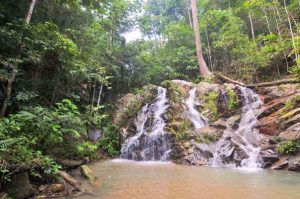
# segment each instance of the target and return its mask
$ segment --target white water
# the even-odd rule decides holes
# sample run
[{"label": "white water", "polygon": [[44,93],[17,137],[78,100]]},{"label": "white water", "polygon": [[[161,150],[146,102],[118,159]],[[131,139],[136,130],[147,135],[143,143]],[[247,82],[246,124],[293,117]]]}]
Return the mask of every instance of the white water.
[{"label": "white water", "polygon": [[257,131],[254,127],[257,122],[257,112],[262,104],[259,96],[250,89],[243,87],[239,87],[244,101],[243,102],[242,115],[238,130],[233,130],[228,126],[226,131],[224,131],[223,137],[219,140],[216,146],[214,153],[214,158],[212,162],[212,166],[232,166],[232,164],[223,162],[222,157],[228,157],[228,155],[232,153],[232,150],[234,150],[234,146],[230,146],[230,137],[232,143],[237,146],[245,152],[248,157],[241,161],[241,167],[248,168],[258,168],[262,166],[259,161],[260,143],[260,139],[259,135]]},{"label": "white water", "polygon": [[193,88],[189,91],[189,96],[188,98],[185,102],[185,110],[187,114],[187,116],[192,122],[196,129],[200,129],[201,128],[207,124],[207,120],[200,114],[196,108],[196,105],[198,105],[198,103],[196,99],[196,94],[197,88]]},{"label": "white water", "polygon": [[149,104],[145,105],[139,113],[137,119],[137,134],[132,137],[127,139],[122,146],[121,153],[122,158],[137,160],[168,160],[168,155],[171,151],[170,146],[170,135],[164,131],[165,125],[164,119],[162,117],[169,107],[168,102],[166,95],[167,91],[166,88],[158,87],[158,93],[155,99],[153,104]]}]

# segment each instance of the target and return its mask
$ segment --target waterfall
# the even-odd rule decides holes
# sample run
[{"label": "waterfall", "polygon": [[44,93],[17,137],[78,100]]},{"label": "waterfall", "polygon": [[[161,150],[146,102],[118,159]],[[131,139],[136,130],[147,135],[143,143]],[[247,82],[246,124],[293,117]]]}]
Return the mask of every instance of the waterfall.
[{"label": "waterfall", "polygon": [[[230,158],[237,147],[243,151],[239,153],[244,153],[244,155],[235,153],[234,156],[242,156],[241,157],[240,167],[256,168],[261,166],[259,160],[260,144],[260,140],[258,132],[254,127],[257,122],[257,112],[262,104],[259,96],[250,89],[241,86],[239,87],[243,100],[242,115],[238,130],[233,130],[228,126],[224,132],[223,136],[216,144],[215,149],[213,154],[214,156],[212,163],[213,166],[224,166],[232,164],[232,162]],[[234,159],[238,159],[237,157]]]},{"label": "waterfall", "polygon": [[134,136],[127,139],[122,146],[121,153],[121,158],[137,160],[167,160],[168,156],[171,151],[170,142],[171,137],[164,129],[166,124],[162,117],[169,107],[168,102],[166,95],[167,91],[166,88],[158,87],[158,92],[153,104],[146,104],[138,114],[137,119],[136,128],[137,126],[137,134]]},{"label": "waterfall", "polygon": [[196,99],[196,94],[197,88],[192,88],[189,92],[189,97],[186,99],[185,104],[185,109],[187,116],[193,124],[197,130],[198,129],[199,129],[206,125],[207,121],[197,110],[196,107],[197,103],[198,103]]}]

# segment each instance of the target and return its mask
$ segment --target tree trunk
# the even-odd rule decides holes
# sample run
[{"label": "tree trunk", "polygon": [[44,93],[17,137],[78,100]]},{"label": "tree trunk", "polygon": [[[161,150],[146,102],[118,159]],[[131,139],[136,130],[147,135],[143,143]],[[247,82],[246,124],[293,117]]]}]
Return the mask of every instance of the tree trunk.
[{"label": "tree trunk", "polygon": [[211,74],[211,72],[209,70],[203,57],[201,43],[201,39],[199,29],[199,25],[197,15],[197,9],[196,0],[191,0],[192,12],[193,25],[194,29],[194,33],[196,48],[197,57],[199,66],[199,70],[200,74],[201,75],[205,77],[206,76],[210,76]]},{"label": "tree trunk", "polygon": [[[295,41],[293,29],[291,20],[289,12],[286,5],[286,0],[284,0],[284,5],[287,16],[289,27],[292,40],[293,47],[295,51],[296,51],[296,46]],[[297,52],[295,52],[296,60],[298,57],[298,56]]]},{"label": "tree trunk", "polygon": [[187,10],[189,22],[190,27],[193,28],[193,24],[190,10],[188,8]]},{"label": "tree trunk", "polygon": [[250,11],[248,13],[248,17],[250,22],[251,32],[252,38],[254,43],[256,44],[255,38],[255,34],[254,29],[252,17]]},{"label": "tree trunk", "polygon": [[98,99],[97,102],[97,106],[99,106],[101,101],[101,97],[103,89],[103,85],[102,83],[99,89]]},{"label": "tree trunk", "polygon": [[[5,97],[1,108],[0,115],[3,116],[5,115],[8,104],[11,96],[12,86],[18,72],[17,67],[13,67],[11,75],[12,76],[8,79],[7,84],[5,95]],[[24,32],[27,27],[29,24],[31,19],[35,4],[36,4],[37,0],[32,0],[27,14],[25,18],[25,26],[21,35],[20,41],[19,44],[18,54],[17,56],[19,59],[21,55],[24,48],[23,42]]]},{"label": "tree trunk", "polygon": [[207,41],[208,48],[209,58],[210,69],[213,73],[213,71],[212,56],[211,51],[209,39],[207,28],[207,26],[205,26],[206,37]]},{"label": "tree trunk", "polygon": [[267,25],[269,32],[269,34],[272,34],[271,27],[270,29],[270,24],[268,18],[267,13],[265,9],[266,8],[262,8],[262,9],[264,13]]}]

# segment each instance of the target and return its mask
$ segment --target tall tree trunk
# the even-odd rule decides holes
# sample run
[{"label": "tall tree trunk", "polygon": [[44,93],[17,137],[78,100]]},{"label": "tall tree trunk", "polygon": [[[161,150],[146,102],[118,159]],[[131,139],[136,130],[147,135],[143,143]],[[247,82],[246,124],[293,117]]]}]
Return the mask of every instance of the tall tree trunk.
[{"label": "tall tree trunk", "polygon": [[101,99],[103,89],[103,85],[102,83],[99,89],[99,91],[97,103],[97,107],[100,105]]},{"label": "tall tree trunk", "polygon": [[[280,28],[279,25],[279,20],[281,19],[280,16],[279,12],[275,12],[278,11],[276,6],[275,5],[274,16],[275,20],[277,29],[277,32],[279,36],[281,42],[283,41]],[[286,65],[286,69],[288,73],[289,70],[289,64],[288,62],[286,53],[284,53],[284,57]],[[279,16],[278,20],[276,14],[279,15],[278,18]]]},{"label": "tall tree trunk", "polygon": [[255,38],[255,34],[254,29],[252,17],[250,11],[248,13],[248,17],[250,22],[251,32],[252,38],[254,43],[256,44]]},{"label": "tall tree trunk", "polygon": [[207,26],[205,26],[205,28],[207,43],[208,48],[209,58],[210,69],[213,73],[213,71],[212,56],[211,51],[209,38],[207,28]]},{"label": "tall tree trunk", "polygon": [[199,66],[199,70],[200,74],[201,75],[205,77],[206,76],[210,76],[211,74],[211,72],[209,70],[203,57],[201,43],[201,39],[199,29],[199,24],[197,16],[197,9],[196,0],[191,0],[192,12],[193,25],[194,29],[194,33],[196,48],[197,57]]},{"label": "tall tree trunk", "polygon": [[[8,78],[7,85],[5,91],[5,97],[1,108],[0,115],[3,116],[4,116],[9,102],[11,96],[12,86],[15,79],[17,75],[18,71],[18,67],[17,66],[14,66],[13,68],[12,66],[12,70],[10,78]],[[19,43],[18,52],[17,56],[19,59],[24,49],[23,39],[25,30],[30,23],[35,4],[36,4],[37,0],[32,0],[30,6],[30,7],[25,18],[25,22],[26,22],[23,29]]]},{"label": "tall tree trunk", "polygon": [[266,8],[262,8],[262,9],[264,13],[267,25],[269,32],[269,34],[272,34],[271,27],[270,29],[270,24],[268,18],[267,13],[265,9]]},{"label": "tall tree trunk", "polygon": [[[296,45],[294,35],[292,24],[289,11],[288,10],[286,4],[286,0],[284,0],[284,5],[287,16],[289,27],[292,40],[293,47],[296,52]],[[296,59],[298,58],[298,54],[299,53],[295,52]]]},{"label": "tall tree trunk", "polygon": [[188,16],[189,22],[190,27],[193,28],[193,24],[191,14],[190,9],[187,9]]}]

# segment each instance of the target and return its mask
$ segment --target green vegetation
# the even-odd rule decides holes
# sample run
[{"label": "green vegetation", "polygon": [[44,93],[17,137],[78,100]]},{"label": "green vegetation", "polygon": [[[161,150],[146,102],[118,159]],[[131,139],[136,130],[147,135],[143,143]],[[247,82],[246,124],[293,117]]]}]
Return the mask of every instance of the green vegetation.
[{"label": "green vegetation", "polygon": [[[97,158],[100,151],[116,157],[120,149],[119,129],[129,122],[141,107],[153,99],[156,93],[155,86],[149,84],[162,85],[170,89],[170,103],[178,103],[189,93],[173,85],[171,79],[181,79],[193,82],[213,82],[213,77],[199,77],[199,70],[195,47],[201,43],[203,58],[211,72],[220,72],[232,78],[248,83],[279,79],[288,76],[300,77],[300,28],[298,23],[300,19],[299,0],[282,1],[276,0],[269,1],[259,0],[248,1],[240,0],[197,1],[198,12],[193,21],[198,17],[200,34],[195,35],[191,19],[191,1],[163,0],[105,0],[101,1],[91,0],[53,0],[49,1],[15,0],[1,0],[0,9],[0,161],[5,167],[0,171],[3,175],[0,183],[8,179],[13,173],[9,166],[24,164],[31,166],[37,162],[42,171],[31,171],[36,175],[53,175],[62,167],[57,164],[59,158],[77,160]],[[211,121],[218,119],[217,99],[219,94],[213,91],[207,94],[203,108]],[[187,137],[190,124],[179,116],[173,120],[180,123],[177,138],[181,140]],[[229,109],[234,110],[239,103],[235,92],[227,88],[229,99]],[[141,31],[142,37],[130,42],[125,35],[136,28]],[[88,133],[90,129],[98,129],[102,134],[98,141],[91,141]],[[299,103],[299,97],[286,102],[286,109],[291,109]],[[120,98],[130,92],[136,95],[129,94],[126,102],[119,102]],[[183,107],[176,107],[171,116],[183,111]],[[114,112],[119,106],[123,106],[119,113]],[[214,138],[207,137],[205,142],[210,142]],[[195,42],[195,37],[201,37],[201,41]],[[288,150],[281,146],[283,153]]]},{"label": "green vegetation", "polygon": [[229,99],[229,104],[228,106],[230,111],[234,110],[237,106],[239,102],[238,98],[234,90],[230,88],[227,88],[226,91],[228,95]]},{"label": "green vegetation", "polygon": [[205,98],[205,105],[204,110],[208,109],[209,111],[210,109],[210,114],[209,116],[211,120],[209,121],[215,121],[218,117],[218,109],[217,105],[218,93],[214,91],[210,91],[212,92],[209,92],[207,96]]},{"label": "green vegetation", "polygon": [[279,153],[282,155],[290,155],[294,154],[299,151],[299,144],[295,143],[297,142],[291,141],[289,141],[285,143],[280,145],[277,150],[278,150],[278,154]]}]

